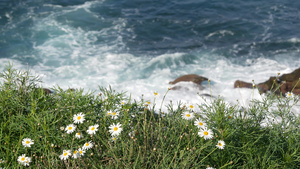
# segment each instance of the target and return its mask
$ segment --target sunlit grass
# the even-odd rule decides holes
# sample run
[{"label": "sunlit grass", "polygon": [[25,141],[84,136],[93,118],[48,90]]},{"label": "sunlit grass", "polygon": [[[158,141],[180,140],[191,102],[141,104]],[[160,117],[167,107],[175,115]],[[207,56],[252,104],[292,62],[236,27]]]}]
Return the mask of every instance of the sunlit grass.
[{"label": "sunlit grass", "polygon": [[[299,101],[299,97],[290,95],[287,99],[271,95],[260,101],[255,100],[246,108],[239,105],[229,105],[220,98],[216,99],[211,103],[202,103],[190,105],[177,104],[178,106],[155,103],[155,98],[160,95],[166,97],[169,89],[164,93],[153,92],[153,100],[133,100],[124,93],[108,88],[100,87],[97,95],[93,92],[85,93],[80,89],[65,91],[58,87],[54,88],[54,94],[47,94],[37,85],[39,79],[30,75],[28,71],[20,71],[13,69],[10,64],[1,74],[2,82],[0,88],[0,167],[11,168],[130,168],[278,168],[300,168],[300,134],[299,130],[300,122],[298,116],[299,112],[293,112],[292,108]],[[168,112],[161,112],[163,106],[168,106]]]}]

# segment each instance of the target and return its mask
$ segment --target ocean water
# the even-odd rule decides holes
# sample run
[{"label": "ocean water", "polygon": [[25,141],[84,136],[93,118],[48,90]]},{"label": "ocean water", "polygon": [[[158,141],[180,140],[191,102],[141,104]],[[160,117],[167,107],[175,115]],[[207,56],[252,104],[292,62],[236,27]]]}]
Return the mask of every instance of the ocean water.
[{"label": "ocean water", "polygon": [[143,98],[154,100],[154,91],[159,92],[156,98],[156,104],[160,105],[163,96],[170,86],[169,82],[182,75],[193,73],[206,77],[212,81],[211,85],[204,85],[204,90],[199,90],[197,86],[187,82],[178,84],[184,89],[175,91],[169,91],[164,103],[176,103],[180,101],[191,104],[203,103],[203,99],[198,94],[210,94],[223,97],[229,103],[238,103],[245,107],[254,99],[262,99],[256,90],[248,89],[233,89],[234,80],[253,81],[259,83],[265,81],[271,76],[275,76],[279,73],[289,73],[300,66],[300,1],[282,0],[263,1],[205,0],[47,0],[0,0],[0,68],[3,69],[10,62],[18,69],[30,69],[32,73],[42,77],[44,87],[52,87],[58,85],[64,89],[71,88],[81,88],[99,93],[98,86],[106,87],[110,86],[117,91],[125,91],[135,99]]}]

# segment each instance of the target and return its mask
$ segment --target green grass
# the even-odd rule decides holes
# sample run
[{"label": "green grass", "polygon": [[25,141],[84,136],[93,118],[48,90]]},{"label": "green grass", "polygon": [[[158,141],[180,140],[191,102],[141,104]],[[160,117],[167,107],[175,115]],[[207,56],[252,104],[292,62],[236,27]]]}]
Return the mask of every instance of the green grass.
[{"label": "green grass", "polygon": [[[165,105],[169,108],[167,113],[158,112],[154,113],[154,110],[161,110],[162,103],[147,103],[149,100],[133,100],[123,92],[118,92],[110,88],[99,87],[100,95],[93,92],[84,93],[82,89],[65,91],[58,87],[54,88],[55,93],[49,95],[36,85],[41,82],[38,77],[31,76],[29,71],[19,71],[8,65],[0,75],[2,82],[0,88],[0,159],[5,162],[0,163],[0,167],[11,168],[206,168],[210,166],[216,168],[257,168],[261,169],[268,168],[300,168],[300,134],[299,130],[300,120],[293,108],[300,98],[296,97],[286,99],[271,94],[262,101],[253,100],[253,102],[248,108],[244,108],[239,105],[229,105],[221,98],[216,99],[211,103],[199,103],[200,112],[195,112],[196,117],[192,120],[186,120],[182,119],[182,113],[186,111],[192,112],[191,108],[180,103],[176,109],[173,105]],[[75,159],[70,157],[66,160],[62,160],[58,157],[66,150],[74,151],[91,141],[95,144],[82,157]],[[195,118],[199,118],[207,123],[208,128],[213,131],[213,138],[206,140],[198,135],[199,130],[194,124]],[[68,134],[60,128],[73,123],[73,116],[79,113],[85,114],[85,121],[81,124],[76,124],[77,128],[74,133]],[[114,123],[121,123],[123,131],[113,143],[108,127]],[[24,166],[16,161],[23,154],[33,159],[29,166]],[[95,124],[99,124],[98,130],[95,135],[90,136],[87,132],[88,127]],[[24,138],[34,139],[34,144],[26,149],[21,143]],[[111,110],[120,112],[119,118],[113,119],[106,113]],[[219,149],[215,146],[219,140],[224,140],[226,144],[224,149]],[[80,139],[75,138],[75,132],[81,132],[84,137]],[[120,103],[125,100],[125,104]]]}]

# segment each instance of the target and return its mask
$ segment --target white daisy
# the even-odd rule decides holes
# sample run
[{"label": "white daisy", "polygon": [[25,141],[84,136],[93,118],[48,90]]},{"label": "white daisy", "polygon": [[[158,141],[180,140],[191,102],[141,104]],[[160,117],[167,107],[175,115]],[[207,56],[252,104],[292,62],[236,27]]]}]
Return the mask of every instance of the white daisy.
[{"label": "white daisy", "polygon": [[67,134],[73,133],[75,131],[76,127],[74,124],[68,124],[70,125],[66,126],[65,131],[67,131]]},{"label": "white daisy", "polygon": [[112,136],[118,136],[121,132],[122,131],[121,124],[117,123],[117,125],[113,124],[110,126],[109,127],[110,130],[108,131],[110,132]]},{"label": "white daisy", "polygon": [[85,143],[83,147],[82,148],[83,150],[87,150],[93,147],[93,145],[92,141],[88,141],[90,142]]},{"label": "white daisy", "polygon": [[113,136],[112,138],[111,136],[111,141],[114,142],[117,140],[117,137]]},{"label": "white daisy", "polygon": [[216,146],[216,147],[220,149],[224,149],[226,144],[225,143],[224,141],[220,140],[220,142],[219,140]]},{"label": "white daisy", "polygon": [[199,128],[205,128],[206,127],[206,123],[202,120],[199,118],[200,119],[195,120],[194,125],[198,127]]},{"label": "white daisy", "polygon": [[22,164],[25,166],[29,166],[29,163],[31,163],[31,157],[25,157],[25,162]]},{"label": "white daisy", "polygon": [[191,104],[189,104],[189,108],[192,109],[195,107]]},{"label": "white daisy", "polygon": [[205,168],[208,169],[214,169],[216,168],[210,167]]},{"label": "white daisy", "polygon": [[26,157],[25,154],[21,154],[23,155],[19,156],[17,160],[19,163],[24,165],[25,161],[26,161]]},{"label": "white daisy", "polygon": [[285,96],[288,98],[293,98],[294,96],[295,95],[291,92],[287,92],[286,94],[285,92]]},{"label": "white daisy", "polygon": [[121,103],[121,105],[125,105],[126,103],[126,101],[122,100]]},{"label": "white daisy", "polygon": [[32,140],[29,138],[24,138],[22,141],[22,145],[25,147],[31,147],[32,144],[34,144],[34,140]]},{"label": "white daisy", "polygon": [[74,115],[73,118],[74,123],[80,124],[78,123],[83,123],[84,119],[85,120],[84,116],[86,115],[84,114],[81,113]]},{"label": "white daisy", "polygon": [[81,156],[80,155],[80,154],[78,150],[75,150],[73,153],[72,157],[75,159],[76,159]]},{"label": "white daisy", "polygon": [[112,115],[112,119],[114,119],[114,120],[118,118],[119,114],[119,112],[115,111],[113,113],[112,111],[111,117]]},{"label": "white daisy", "polygon": [[213,138],[213,133],[211,129],[203,128],[202,127],[198,133],[198,134],[200,137],[204,137],[205,140]]},{"label": "white daisy", "polygon": [[80,155],[80,156],[84,156],[84,153],[87,151],[83,150],[85,149],[79,148],[78,151]]},{"label": "white daisy", "polygon": [[70,155],[71,157],[71,150],[63,150],[63,154],[62,154],[58,157],[62,160],[65,160],[69,158]]},{"label": "white daisy", "polygon": [[151,104],[148,100],[145,104],[145,106],[147,106]]},{"label": "white daisy", "polygon": [[4,161],[4,160],[0,159],[0,164],[5,162]]},{"label": "white daisy", "polygon": [[99,125],[97,124],[95,125],[89,126],[89,130],[88,128],[87,133],[91,135],[97,133],[95,132],[99,130],[98,129]]},{"label": "white daisy", "polygon": [[187,111],[182,114],[182,118],[186,120],[190,120],[194,118],[195,117],[193,112],[189,112]]},{"label": "white daisy", "polygon": [[79,139],[83,137],[81,133],[79,132],[75,134],[75,138]]},{"label": "white daisy", "polygon": [[111,116],[112,115],[112,111],[110,109],[107,113],[107,116]]},{"label": "white daisy", "polygon": [[158,92],[155,91],[154,94],[156,97],[158,94]]}]

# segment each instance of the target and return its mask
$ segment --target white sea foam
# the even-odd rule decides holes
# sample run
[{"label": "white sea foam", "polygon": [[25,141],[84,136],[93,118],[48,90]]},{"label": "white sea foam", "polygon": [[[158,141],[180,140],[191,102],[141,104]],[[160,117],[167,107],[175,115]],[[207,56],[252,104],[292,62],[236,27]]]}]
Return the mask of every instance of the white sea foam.
[{"label": "white sea foam", "polygon": [[[289,56],[272,59],[264,58],[251,59],[246,60],[248,66],[239,65],[233,63],[224,57],[210,53],[198,53],[199,57],[185,58],[190,56],[184,53],[165,54],[155,57],[138,57],[125,53],[119,54],[111,53],[111,48],[117,48],[117,45],[112,47],[108,47],[101,44],[97,45],[93,44],[93,39],[89,41],[87,37],[100,32],[86,32],[81,30],[69,28],[64,26],[69,34],[62,35],[52,38],[35,48],[42,62],[30,68],[35,73],[43,78],[45,87],[52,87],[58,85],[65,89],[70,88],[83,88],[87,90],[92,90],[97,92],[98,85],[106,87],[110,85],[118,91],[126,91],[135,99],[139,99],[143,93],[145,99],[153,100],[154,96],[152,92],[157,91],[159,94],[156,99],[156,103],[160,105],[164,94],[170,86],[168,82],[173,80],[181,75],[195,73],[207,77],[213,82],[211,86],[205,85],[206,89],[201,91],[191,83],[182,83],[183,89],[176,91],[170,90],[165,100],[165,104],[171,102],[176,103],[180,101],[195,104],[203,103],[203,99],[197,94],[210,94],[223,97],[228,102],[232,104],[238,103],[242,106],[246,107],[250,103],[252,99],[262,99],[256,90],[248,89],[233,89],[234,80],[241,80],[250,82],[253,80],[257,83],[265,82],[271,76],[275,76],[279,73],[288,73],[297,68],[299,61],[293,61],[294,65],[291,63],[282,61],[294,59],[281,59]],[[2,67],[10,60],[18,68],[27,69],[26,64],[10,59],[1,59]],[[61,45],[68,46],[62,48]],[[57,24],[53,23],[50,27]],[[164,107],[163,111],[167,111]],[[115,43],[122,43],[121,41]]]},{"label": "white sea foam", "polygon": [[298,38],[293,38],[289,39],[289,42],[295,43],[299,43],[300,41],[300,39]]},{"label": "white sea foam", "polygon": [[[163,63],[170,58],[166,56],[160,56],[162,60],[158,62],[157,58],[153,59],[149,58],[135,57],[129,54],[108,54],[102,57],[92,57],[86,58],[80,63],[72,65],[64,65],[53,67],[49,67],[42,64],[32,67],[34,74],[42,75],[44,82],[43,86],[48,87],[52,87],[58,85],[65,89],[70,88],[82,88],[98,92],[98,85],[106,87],[110,85],[117,91],[127,91],[128,95],[131,94],[132,98],[139,100],[142,95],[146,99],[151,101],[155,98],[153,92],[156,91],[159,93],[156,97],[156,104],[159,107],[163,97],[169,87],[173,87],[167,82],[174,80],[173,72],[177,75],[182,75],[200,71],[204,73],[199,75],[207,77],[213,81],[211,87],[204,85],[205,89],[201,90],[191,82],[181,83],[182,89],[176,91],[172,90],[168,93],[164,103],[177,103],[181,101],[184,103],[199,104],[205,101],[198,95],[205,94],[211,94],[216,97],[219,96],[223,97],[228,103],[233,104],[237,103],[241,106],[246,107],[250,104],[253,99],[261,100],[262,97],[257,90],[249,89],[234,89],[233,84],[235,80],[242,80],[250,82],[253,80],[257,83],[265,81],[271,76],[276,76],[278,72],[283,73],[291,72],[296,67],[288,67],[273,60],[259,58],[251,65],[247,67],[233,64],[226,60],[220,60],[209,66],[201,69],[201,65],[192,64],[180,65],[168,67],[160,67],[155,65]],[[9,61],[13,62],[18,68],[26,69],[26,65],[5,58],[1,63]],[[174,54],[174,58],[180,58],[183,54]],[[152,70],[144,70],[150,66]],[[163,106],[163,111],[168,111]],[[178,73],[175,69],[180,68]],[[210,97],[206,97],[209,102]]]},{"label": "white sea foam", "polygon": [[218,35],[222,37],[226,35],[230,35],[233,36],[234,34],[234,32],[227,30],[218,30],[220,31],[216,31],[211,33],[206,36],[206,39],[210,38],[210,37]]}]

